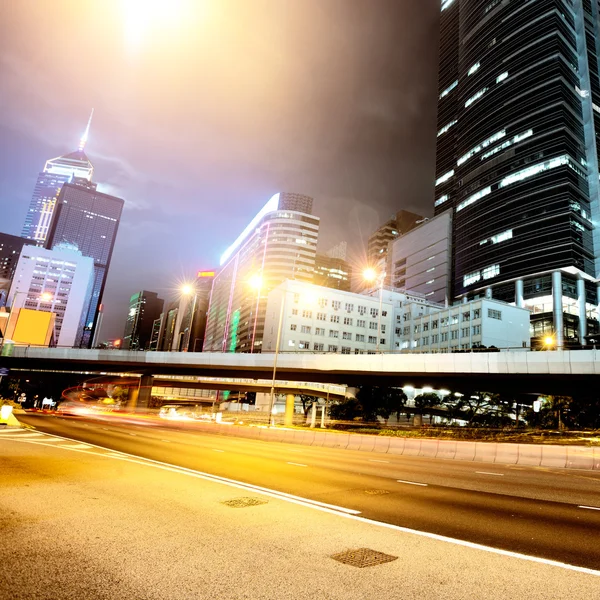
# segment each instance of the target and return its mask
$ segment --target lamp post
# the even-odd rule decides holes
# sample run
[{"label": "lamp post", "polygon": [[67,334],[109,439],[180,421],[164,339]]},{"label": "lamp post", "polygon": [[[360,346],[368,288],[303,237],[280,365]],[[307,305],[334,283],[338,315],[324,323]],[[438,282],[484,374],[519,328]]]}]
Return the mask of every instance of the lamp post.
[{"label": "lamp post", "polygon": [[282,295],[279,318],[275,350],[273,369],[272,384],[270,392],[270,400],[268,424],[270,428],[272,422],[272,416],[274,404],[274,395],[276,374],[278,357],[282,331],[284,311],[287,290],[282,290]]},{"label": "lamp post", "polygon": [[383,271],[378,274],[376,270],[372,268],[367,268],[363,273],[363,277],[365,281],[370,282],[374,282],[379,280],[379,302],[378,321],[377,338],[376,347],[376,351],[379,351],[380,347],[381,326],[382,310],[383,289],[385,278],[385,271]]}]

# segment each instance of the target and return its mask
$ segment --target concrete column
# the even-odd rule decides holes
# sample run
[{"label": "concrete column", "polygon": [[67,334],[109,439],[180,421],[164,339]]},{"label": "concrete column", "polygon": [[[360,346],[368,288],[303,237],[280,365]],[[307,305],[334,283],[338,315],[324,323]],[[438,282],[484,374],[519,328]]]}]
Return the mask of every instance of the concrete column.
[{"label": "concrete column", "polygon": [[310,427],[313,428],[315,427],[316,423],[317,403],[313,401],[311,409],[311,416]]},{"label": "concrete column", "polygon": [[465,296],[463,296],[462,301],[463,304],[467,304],[468,302],[468,298],[465,294]]},{"label": "concrete column", "polygon": [[561,350],[564,343],[564,329],[563,318],[562,295],[562,275],[560,271],[556,271],[552,273],[552,287],[553,309],[553,317],[555,334],[556,348]]},{"label": "concrete column", "polygon": [[284,425],[289,426],[293,425],[293,421],[295,404],[295,394],[286,394],[286,399],[284,421]]},{"label": "concrete column", "polygon": [[130,389],[129,398],[127,409],[132,412],[144,412],[148,409],[153,383],[153,375],[142,375],[138,387]]},{"label": "concrete column", "polygon": [[485,298],[490,299],[492,299],[492,289],[493,288],[489,287],[485,289]]},{"label": "concrete column", "polygon": [[577,281],[577,290],[579,310],[579,336],[580,344],[585,344],[585,337],[587,334],[586,300],[585,285],[585,281],[580,278]]},{"label": "concrete column", "polygon": [[524,301],[524,283],[522,279],[515,280],[515,305],[520,308],[522,308],[525,306]]}]

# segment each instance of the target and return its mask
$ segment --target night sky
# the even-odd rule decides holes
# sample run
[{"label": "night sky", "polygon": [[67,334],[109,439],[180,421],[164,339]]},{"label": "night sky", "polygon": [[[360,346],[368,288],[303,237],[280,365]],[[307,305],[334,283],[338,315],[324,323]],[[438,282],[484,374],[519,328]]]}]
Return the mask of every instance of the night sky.
[{"label": "night sky", "polygon": [[106,313],[101,340],[122,336],[130,295],[141,289],[154,290],[166,299],[199,269],[216,268],[219,257],[273,193],[284,190],[305,193],[315,197],[314,213],[321,217],[320,251],[346,239],[353,262],[361,262],[367,235],[397,210],[405,209],[431,216],[433,201],[439,0],[17,0],[0,5],[0,231],[19,236],[37,176],[47,159],[75,150],[92,108],[96,109],[86,151],[95,168],[95,178],[100,190],[122,197],[126,201],[104,298]]}]

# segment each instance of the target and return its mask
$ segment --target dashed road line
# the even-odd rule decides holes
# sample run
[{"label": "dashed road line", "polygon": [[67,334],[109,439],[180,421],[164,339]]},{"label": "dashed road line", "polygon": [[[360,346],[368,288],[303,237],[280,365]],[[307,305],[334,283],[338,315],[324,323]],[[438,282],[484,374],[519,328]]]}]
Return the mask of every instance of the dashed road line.
[{"label": "dashed road line", "polygon": [[391,461],[385,460],[369,459],[369,462],[385,463],[389,463]]},{"label": "dashed road line", "polygon": [[578,508],[592,510],[600,511],[600,507],[595,507],[582,505],[578,505]]},{"label": "dashed road line", "polygon": [[496,476],[504,476],[504,474],[503,473],[489,472],[479,471],[475,471],[475,473],[480,474]]},{"label": "dashed road line", "polygon": [[428,484],[424,483],[408,481],[404,480],[397,480],[397,482],[412,485],[419,486],[428,487]]},{"label": "dashed road line", "polygon": [[295,466],[303,467],[307,467],[309,465],[299,463],[291,462],[287,462],[287,464]]},{"label": "dashed road line", "polygon": [[223,453],[225,452],[224,450],[216,449],[211,449],[215,452]]}]

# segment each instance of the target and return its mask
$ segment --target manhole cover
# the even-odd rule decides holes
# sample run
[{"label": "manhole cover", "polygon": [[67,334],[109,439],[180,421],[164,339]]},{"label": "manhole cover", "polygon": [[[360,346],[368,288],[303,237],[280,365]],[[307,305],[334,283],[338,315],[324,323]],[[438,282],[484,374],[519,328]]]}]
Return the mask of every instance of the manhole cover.
[{"label": "manhole cover", "polygon": [[240,498],[236,498],[231,500],[223,501],[222,503],[230,507],[236,508],[240,508],[260,505],[268,503],[267,501],[249,497],[244,497]]},{"label": "manhole cover", "polygon": [[396,560],[398,557],[386,554],[366,548],[360,548],[355,550],[351,550],[330,556],[335,560],[342,563],[361,568],[387,563]]},{"label": "manhole cover", "polygon": [[382,495],[390,493],[388,490],[370,489],[366,490],[364,490],[365,493],[369,495]]}]

